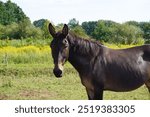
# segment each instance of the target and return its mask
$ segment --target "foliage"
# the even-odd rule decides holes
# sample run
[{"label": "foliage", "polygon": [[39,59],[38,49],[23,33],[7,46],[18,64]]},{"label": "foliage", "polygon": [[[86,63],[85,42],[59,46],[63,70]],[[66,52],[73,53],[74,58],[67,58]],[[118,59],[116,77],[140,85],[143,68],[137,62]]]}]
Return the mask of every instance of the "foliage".
[{"label": "foliage", "polygon": [[111,37],[113,32],[112,31],[111,25],[108,24],[108,21],[105,21],[102,20],[98,21],[97,25],[94,30],[93,34],[92,34],[94,38],[97,38],[95,39],[100,40],[106,42],[110,40],[108,39],[112,39],[109,37]]},{"label": "foliage", "polygon": [[41,19],[34,21],[33,24],[36,28],[37,27],[42,28],[43,27],[45,22],[46,22],[46,19]]},{"label": "foliage", "polygon": [[120,43],[125,44],[144,44],[144,39],[142,37],[143,31],[142,33],[141,29],[136,26],[124,24],[123,24],[118,28],[118,31],[119,37],[117,38],[121,40],[118,40],[118,42],[121,41]]},{"label": "foliage", "polygon": [[13,38],[18,38],[19,34],[18,30],[19,32],[18,28],[18,24],[17,23],[13,23],[11,24],[6,26],[2,25],[0,25],[0,39],[4,39]]},{"label": "foliage", "polygon": [[44,24],[42,28],[43,33],[43,37],[44,39],[51,38],[52,38],[49,32],[48,27],[48,26],[50,22],[51,21],[47,20],[44,22]]},{"label": "foliage", "polygon": [[19,22],[25,20],[23,19],[28,19],[28,17],[27,17],[19,6],[16,5],[18,4],[13,3],[9,0],[5,3],[4,4],[1,0],[0,3],[0,24],[5,25],[9,25],[14,22],[19,23]]},{"label": "foliage", "polygon": [[74,29],[73,27],[71,31],[75,33],[77,35],[84,38],[89,38],[87,34],[86,34],[84,29],[80,26],[75,26]]},{"label": "foliage", "polygon": [[142,33],[141,29],[136,26],[125,24],[119,24],[111,21],[101,20],[99,21],[98,22],[96,28],[94,30],[93,34],[92,34],[94,38],[96,38],[98,40],[111,43],[124,44],[142,44],[144,43],[144,39],[142,37],[143,31]]},{"label": "foliage", "polygon": [[49,35],[48,26],[50,22],[50,21],[46,19],[39,19],[41,20],[34,21],[33,24],[34,26],[40,28],[42,32],[42,35],[44,39],[51,38],[52,38],[50,34]]},{"label": "foliage", "polygon": [[150,43],[150,22],[139,22],[133,21],[129,21],[125,23],[127,24],[139,27],[143,32],[143,38],[144,38],[146,43]]},{"label": "foliage", "polygon": [[140,27],[144,33],[143,36],[143,38],[147,41],[149,41],[146,43],[150,42],[150,22],[141,22],[139,23]]},{"label": "foliage", "polygon": [[79,25],[79,21],[78,21],[74,18],[70,20],[68,24],[69,28],[71,29]]},{"label": "foliage", "polygon": [[56,31],[59,31],[63,29],[64,24],[62,23],[61,23],[56,26],[55,27]]},{"label": "foliage", "polygon": [[0,30],[1,28],[0,33],[0,39],[15,39],[30,38],[34,38],[38,39],[43,37],[42,32],[40,29],[41,28],[37,28],[31,24],[31,22],[27,19],[23,20],[22,22],[16,23],[12,23],[9,25],[5,25],[7,26],[0,25]]},{"label": "foliage", "polygon": [[136,26],[139,27],[139,22],[133,21],[129,21],[125,22],[125,24],[130,25]]},{"label": "foliage", "polygon": [[33,38],[37,38],[35,39],[44,38],[49,38],[50,36],[45,33],[47,28],[46,24],[43,23],[44,26],[42,27],[43,29],[42,31],[39,27],[35,27],[26,16],[23,12],[21,8],[19,7],[14,3],[13,3],[9,0],[6,3],[0,2],[0,39],[16,39]]},{"label": "foliage", "polygon": [[82,24],[82,27],[85,31],[87,35],[92,36],[93,36],[94,29],[95,29],[97,25],[97,21],[91,21],[87,22],[83,22]]}]

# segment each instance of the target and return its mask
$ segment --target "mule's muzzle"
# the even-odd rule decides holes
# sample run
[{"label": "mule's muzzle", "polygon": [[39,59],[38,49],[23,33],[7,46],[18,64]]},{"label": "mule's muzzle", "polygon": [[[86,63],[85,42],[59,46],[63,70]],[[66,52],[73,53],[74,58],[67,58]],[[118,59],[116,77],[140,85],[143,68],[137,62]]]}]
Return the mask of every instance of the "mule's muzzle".
[{"label": "mule's muzzle", "polygon": [[53,71],[54,75],[58,78],[62,77],[63,71],[59,69],[54,69]]}]

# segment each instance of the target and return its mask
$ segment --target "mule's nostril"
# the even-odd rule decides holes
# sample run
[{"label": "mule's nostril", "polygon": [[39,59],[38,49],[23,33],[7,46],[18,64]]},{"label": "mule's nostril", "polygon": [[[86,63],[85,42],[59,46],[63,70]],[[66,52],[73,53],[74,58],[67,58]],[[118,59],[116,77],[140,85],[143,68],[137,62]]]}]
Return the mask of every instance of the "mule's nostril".
[{"label": "mule's nostril", "polygon": [[61,74],[60,75],[63,73],[61,72],[63,71],[59,70],[58,69],[57,74]]},{"label": "mule's nostril", "polygon": [[54,69],[53,72],[56,77],[62,77],[62,70],[58,69]]}]

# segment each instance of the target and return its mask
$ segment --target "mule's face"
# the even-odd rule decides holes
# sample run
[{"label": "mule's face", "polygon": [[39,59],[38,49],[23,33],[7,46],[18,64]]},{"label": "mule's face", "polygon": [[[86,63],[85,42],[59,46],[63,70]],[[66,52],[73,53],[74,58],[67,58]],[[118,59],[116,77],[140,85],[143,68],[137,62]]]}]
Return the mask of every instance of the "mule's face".
[{"label": "mule's face", "polygon": [[63,66],[68,59],[69,55],[69,44],[67,38],[66,38],[68,34],[68,26],[66,25],[64,25],[62,32],[58,32],[56,33],[54,28],[50,23],[49,25],[49,31],[53,38],[53,39],[50,45],[52,53],[52,55],[54,62],[55,68],[54,66],[53,73],[54,73],[56,77],[62,77],[63,73]]}]

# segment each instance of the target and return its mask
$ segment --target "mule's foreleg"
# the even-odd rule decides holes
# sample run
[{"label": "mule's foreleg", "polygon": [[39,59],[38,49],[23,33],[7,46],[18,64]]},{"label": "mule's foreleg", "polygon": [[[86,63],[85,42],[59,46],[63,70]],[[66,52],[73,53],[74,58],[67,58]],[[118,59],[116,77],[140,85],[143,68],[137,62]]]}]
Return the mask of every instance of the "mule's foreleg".
[{"label": "mule's foreleg", "polygon": [[103,90],[96,90],[98,89],[94,90],[86,88],[87,93],[89,101],[90,100],[102,100],[103,98]]},{"label": "mule's foreleg", "polygon": [[89,100],[92,100],[94,98],[94,94],[93,90],[86,88],[87,95]]}]

